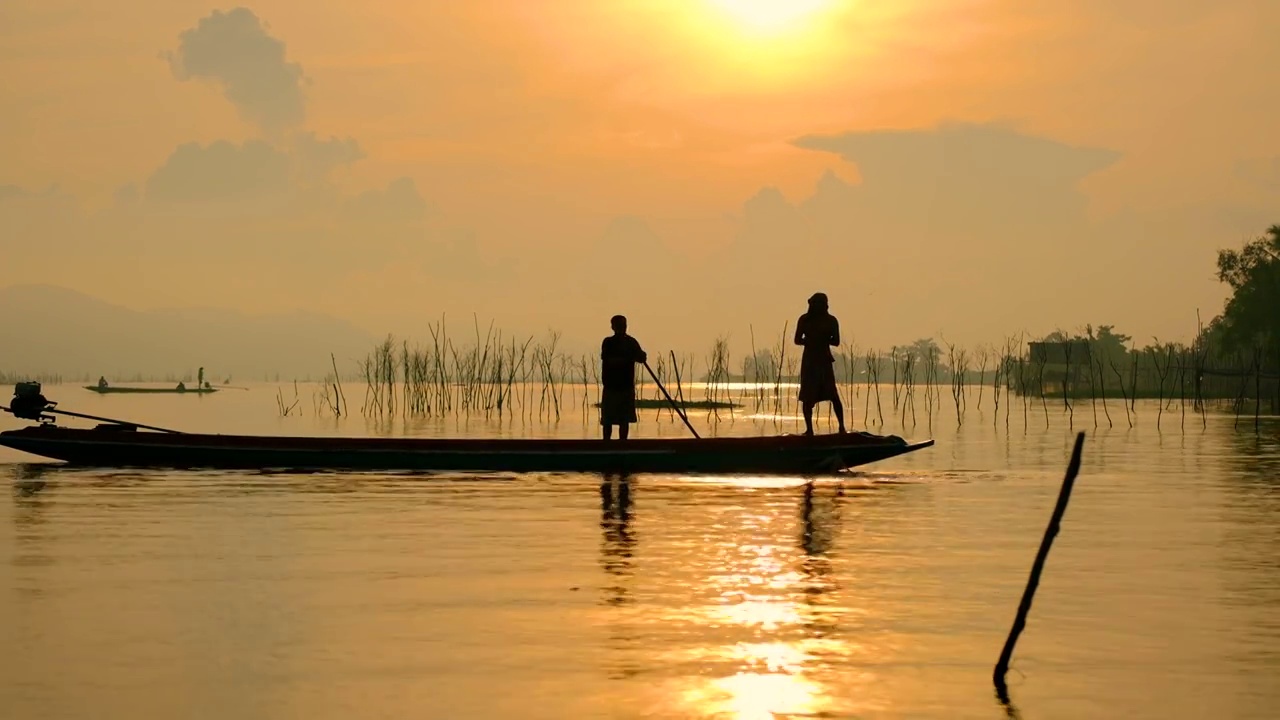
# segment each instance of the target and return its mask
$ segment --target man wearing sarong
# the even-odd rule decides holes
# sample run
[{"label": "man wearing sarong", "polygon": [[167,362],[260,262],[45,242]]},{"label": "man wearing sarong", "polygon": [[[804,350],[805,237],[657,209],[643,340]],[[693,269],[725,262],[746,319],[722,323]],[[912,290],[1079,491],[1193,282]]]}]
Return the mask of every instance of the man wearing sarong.
[{"label": "man wearing sarong", "polygon": [[809,300],[809,309],[797,322],[794,343],[803,346],[801,365],[799,399],[801,403],[806,428],[805,435],[813,435],[812,415],[814,406],[819,402],[831,401],[838,422],[838,429],[841,434],[846,432],[843,408],[838,392],[834,367],[834,357],[830,349],[840,344],[838,320],[828,312],[828,297],[823,293],[815,293]]},{"label": "man wearing sarong", "polygon": [[619,426],[619,439],[626,440],[629,434],[629,424],[637,422],[635,390],[635,364],[647,362],[647,356],[635,339],[627,334],[627,319],[621,315],[616,315],[610,320],[614,334],[603,339],[601,352],[602,368],[602,392],[600,414],[604,440],[612,439],[613,425]]}]

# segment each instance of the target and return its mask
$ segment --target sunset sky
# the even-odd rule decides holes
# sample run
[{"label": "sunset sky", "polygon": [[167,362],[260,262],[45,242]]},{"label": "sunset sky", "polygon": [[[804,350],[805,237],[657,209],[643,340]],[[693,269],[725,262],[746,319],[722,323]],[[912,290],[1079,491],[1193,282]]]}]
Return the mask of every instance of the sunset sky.
[{"label": "sunset sky", "polygon": [[598,342],[614,312],[630,316],[634,333],[652,346],[701,349],[719,334],[774,334],[803,311],[809,293],[825,290],[844,329],[861,346],[886,347],[939,333],[962,342],[999,342],[1004,335],[1112,323],[1141,340],[1185,338],[1220,309],[1225,293],[1214,277],[1215,253],[1280,223],[1280,94],[1275,92],[1280,4],[1272,0],[897,0],[680,0],[260,1],[241,8],[175,0],[131,0],[94,4],[64,0],[6,0],[0,7],[0,284],[54,282],[133,308],[213,306],[260,312],[307,308],[349,320],[370,331],[426,336],[425,323],[444,313],[533,334],[556,327],[576,342]]}]

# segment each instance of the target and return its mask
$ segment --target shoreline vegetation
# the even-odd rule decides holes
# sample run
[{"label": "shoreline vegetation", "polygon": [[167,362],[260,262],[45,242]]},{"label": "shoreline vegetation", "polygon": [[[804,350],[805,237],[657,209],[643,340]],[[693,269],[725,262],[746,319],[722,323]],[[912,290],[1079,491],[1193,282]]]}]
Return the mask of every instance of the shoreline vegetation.
[{"label": "shoreline vegetation", "polygon": [[[1024,333],[1007,337],[1001,344],[966,348],[928,338],[887,349],[863,349],[851,342],[834,350],[836,374],[852,418],[861,399],[864,424],[883,424],[885,413],[915,413],[915,397],[922,394],[928,408],[937,408],[948,395],[961,424],[968,402],[989,403],[997,415],[1003,402],[1007,421],[1011,406],[1021,403],[1024,417],[1037,400],[1047,417],[1050,400],[1073,417],[1075,406],[1087,401],[1096,421],[1113,426],[1121,413],[1131,427],[1138,399],[1157,399],[1160,413],[1176,407],[1184,424],[1187,408],[1203,416],[1211,405],[1230,408],[1236,415],[1280,412],[1280,374],[1268,370],[1276,361],[1260,346],[1250,353],[1228,351],[1214,327],[1199,326],[1192,344],[1154,342],[1141,348],[1111,326],[1087,327],[1079,334],[1056,333],[1031,341]],[[560,418],[566,384],[586,389],[577,400],[585,407],[599,404],[599,361],[594,356],[575,356],[558,351],[560,334],[552,331],[544,340],[507,338],[492,329],[456,346],[441,321],[430,328],[432,343],[424,348],[389,336],[358,363],[365,390],[359,409],[347,408],[336,361],[330,375],[322,380],[318,408],[334,415],[358,411],[364,415],[429,415],[453,413],[526,414]],[[790,344],[786,325],[770,346],[759,348],[752,330],[749,355],[734,360],[726,337],[717,338],[704,354],[653,353],[653,372],[682,408],[708,410],[717,418],[721,410],[779,414],[794,410],[799,354]],[[638,408],[674,412],[644,372],[637,368]]]},{"label": "shoreline vegetation", "polygon": [[[1050,401],[1073,420],[1076,406],[1088,402],[1096,427],[1100,416],[1113,427],[1121,413],[1131,428],[1138,399],[1157,399],[1158,426],[1166,410],[1176,407],[1184,425],[1188,407],[1203,420],[1209,406],[1229,408],[1237,417],[1252,413],[1256,427],[1265,406],[1269,414],[1280,414],[1280,268],[1280,224],[1239,250],[1219,250],[1217,278],[1233,290],[1221,314],[1204,325],[1197,310],[1195,333],[1190,343],[1153,341],[1143,347],[1111,325],[1087,326],[1073,332],[1056,331],[1034,340],[1022,331],[998,342],[961,348],[940,336],[886,348],[860,347],[853,341],[834,349],[836,377],[852,420],[861,399],[864,425],[882,424],[887,411],[915,424],[917,394],[923,395],[929,416],[948,394],[961,425],[974,388],[978,410],[988,401],[997,417],[1003,403],[1007,425],[1012,406],[1020,404],[1025,424],[1036,401],[1048,422]],[[318,381],[312,404],[316,414],[414,417],[468,414],[537,416],[559,419],[566,402],[578,403],[583,411],[600,403],[599,356],[565,352],[556,330],[540,338],[507,334],[491,325],[483,333],[477,317],[456,342],[442,318],[428,326],[429,343],[387,337],[361,358],[342,365],[331,353],[328,373]],[[708,410],[717,419],[721,410],[780,414],[794,407],[800,352],[791,342],[791,328],[785,323],[780,334],[764,339],[749,331],[746,356],[732,356],[728,337],[720,336],[703,353],[652,352],[653,373],[682,408]],[[637,408],[675,413],[642,369],[637,367]],[[281,416],[301,412],[296,379],[291,403],[277,386],[277,401]],[[65,381],[57,375],[21,376],[0,371],[0,384],[33,379],[55,386]],[[364,385],[358,407],[348,400],[343,383]],[[583,390],[566,398],[565,388],[576,386]]]},{"label": "shoreline vegetation", "polygon": [[[1110,326],[1086,327],[1082,333],[1055,332],[1031,341],[1021,332],[998,343],[966,348],[928,338],[887,349],[861,348],[853,341],[833,350],[837,378],[850,417],[871,428],[898,414],[903,424],[916,424],[917,399],[923,399],[927,423],[944,400],[955,406],[957,421],[963,425],[967,405],[986,406],[1007,424],[1011,414],[1048,416],[1051,409],[1071,415],[1085,403],[1098,424],[1134,423],[1138,400],[1160,400],[1158,413],[1178,413],[1184,426],[1188,409],[1202,417],[1212,407],[1230,410],[1238,416],[1280,413],[1280,374],[1270,371],[1267,353],[1226,353],[1216,346],[1211,331],[1202,328],[1190,345],[1157,342],[1140,348]],[[455,343],[442,321],[429,327],[430,345],[388,336],[363,358],[343,364],[330,355],[330,372],[321,379],[276,380],[279,415],[296,415],[304,411],[298,383],[315,384],[311,407],[316,414],[337,417],[348,415],[424,417],[464,414],[557,418],[573,403],[581,410],[598,407],[600,389],[599,358],[562,352],[559,332],[517,338],[492,329]],[[723,412],[783,415],[796,412],[799,357],[785,326],[770,346],[758,348],[752,331],[748,356],[733,357],[728,338],[717,338],[704,353],[653,352],[650,366],[683,410],[705,410],[716,420]],[[637,368],[637,410],[675,413],[642,368]],[[82,380],[54,375],[0,373],[0,385],[30,379],[54,386]],[[345,392],[352,384],[364,390],[351,405]],[[293,384],[292,398],[279,388]],[[125,382],[167,382],[140,378]]]}]

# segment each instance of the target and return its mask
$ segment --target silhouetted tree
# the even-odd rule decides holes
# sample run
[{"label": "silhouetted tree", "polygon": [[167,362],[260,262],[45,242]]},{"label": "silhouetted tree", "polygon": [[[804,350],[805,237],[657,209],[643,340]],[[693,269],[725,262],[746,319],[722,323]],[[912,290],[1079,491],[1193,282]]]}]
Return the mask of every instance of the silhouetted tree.
[{"label": "silhouetted tree", "polygon": [[1219,250],[1217,261],[1219,280],[1231,286],[1233,292],[1227,302],[1221,317],[1221,338],[1227,350],[1247,352],[1246,348],[1259,347],[1267,348],[1270,362],[1274,366],[1280,356],[1280,260],[1280,225],[1272,225],[1265,235],[1247,243],[1239,250]]},{"label": "silhouetted tree", "polygon": [[1086,337],[1090,339],[1090,350],[1097,362],[1107,364],[1113,359],[1118,363],[1124,360],[1127,354],[1127,347],[1132,338],[1128,335],[1115,332],[1115,325],[1099,325],[1094,333],[1092,326],[1087,327]]}]

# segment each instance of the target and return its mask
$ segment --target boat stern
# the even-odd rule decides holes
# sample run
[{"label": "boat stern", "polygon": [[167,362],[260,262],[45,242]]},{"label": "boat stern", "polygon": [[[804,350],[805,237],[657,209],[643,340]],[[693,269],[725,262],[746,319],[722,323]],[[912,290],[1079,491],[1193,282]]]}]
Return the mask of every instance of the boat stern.
[{"label": "boat stern", "polygon": [[13,450],[43,457],[53,457],[39,451],[39,439],[34,440],[30,427],[0,432],[0,447],[5,447]]}]

